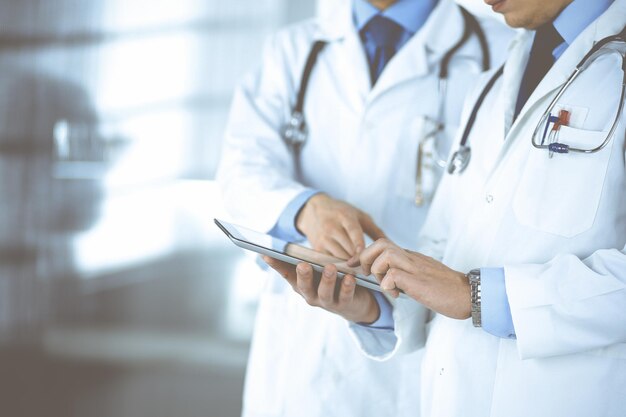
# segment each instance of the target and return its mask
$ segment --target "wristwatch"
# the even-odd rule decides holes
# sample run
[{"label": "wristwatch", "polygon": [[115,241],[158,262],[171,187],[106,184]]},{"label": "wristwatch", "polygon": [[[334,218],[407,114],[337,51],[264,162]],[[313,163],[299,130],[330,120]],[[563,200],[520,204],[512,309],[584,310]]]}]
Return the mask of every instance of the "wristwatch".
[{"label": "wristwatch", "polygon": [[481,318],[481,276],[480,269],[473,269],[466,275],[468,279],[470,287],[471,307],[471,312],[472,322],[474,327],[482,327]]}]

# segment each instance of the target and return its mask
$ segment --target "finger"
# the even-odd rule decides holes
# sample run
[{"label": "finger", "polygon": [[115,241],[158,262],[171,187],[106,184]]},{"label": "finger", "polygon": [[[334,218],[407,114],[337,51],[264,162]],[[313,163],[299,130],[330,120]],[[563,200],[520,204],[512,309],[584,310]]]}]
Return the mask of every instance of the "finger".
[{"label": "finger", "polygon": [[350,305],[353,301],[355,293],[356,287],[356,279],[351,275],[346,275],[342,280],[339,292],[338,303],[342,306],[346,306]]},{"label": "finger", "polygon": [[344,223],[343,225],[346,231],[348,237],[351,243],[352,249],[349,255],[354,255],[360,253],[364,249],[365,245],[364,236],[364,232],[359,221],[350,220]]},{"label": "finger", "polygon": [[335,289],[337,278],[337,268],[333,265],[328,265],[324,267],[324,268],[318,289],[317,295],[322,306],[328,307],[334,305],[334,297]]},{"label": "finger", "polygon": [[360,261],[359,256],[360,256],[360,252],[358,252],[349,259],[346,261],[348,266],[351,267],[356,267],[360,265]]},{"label": "finger", "polygon": [[[363,250],[359,257],[359,261],[364,273],[367,275],[371,275],[371,267],[374,262],[380,255],[385,249],[393,245],[391,242],[385,239],[379,239],[371,245]],[[354,264],[349,266],[355,266]]]},{"label": "finger", "polygon": [[405,280],[407,274],[403,271],[391,268],[385,275],[380,284],[381,288],[382,289],[396,299],[399,296],[400,292],[399,290],[403,288]]},{"label": "finger", "polygon": [[329,239],[324,245],[323,252],[327,253],[335,257],[342,259],[347,259],[352,256],[345,250],[340,243],[333,239]]},{"label": "finger", "polygon": [[395,256],[393,248],[387,247],[382,251],[374,261],[370,267],[371,273],[378,277],[380,276],[381,278],[385,276],[390,268],[394,267],[398,268],[398,256]]},{"label": "finger", "polygon": [[385,290],[386,293],[390,295],[390,296],[394,298],[398,298],[400,295],[400,291],[397,289],[394,289],[390,290]]},{"label": "finger", "polygon": [[420,258],[416,257],[411,258],[411,254],[404,250],[392,244],[387,246],[379,255],[370,267],[371,272],[378,277],[378,276],[386,274],[389,269],[393,268],[405,271],[406,272],[416,274],[421,270]]},{"label": "finger", "polygon": [[348,255],[343,259],[347,259],[356,253],[355,246],[350,237],[347,230],[345,228],[332,235],[332,239],[334,240],[341,246],[344,252]]},{"label": "finger", "polygon": [[371,272],[380,280],[386,275],[391,268],[402,270],[408,272],[415,272],[416,267],[410,263],[409,254],[404,250],[392,244],[386,247],[379,255],[370,267]]},{"label": "finger", "polygon": [[291,284],[292,287],[295,287],[296,283],[296,276],[295,267],[292,265],[267,256],[263,256],[262,258],[270,267],[276,271]]},{"label": "finger", "polygon": [[296,268],[297,276],[296,286],[297,290],[305,299],[309,304],[314,304],[317,299],[316,289],[314,288],[313,269],[311,265],[306,263],[299,263]]},{"label": "finger", "polygon": [[377,226],[370,216],[365,213],[361,212],[360,221],[364,232],[370,237],[374,240],[383,239],[381,238],[386,238],[386,234]]},{"label": "finger", "polygon": [[391,267],[387,260],[386,256],[381,254],[373,263],[370,267],[370,273],[375,276],[379,284],[384,279],[387,273]]}]

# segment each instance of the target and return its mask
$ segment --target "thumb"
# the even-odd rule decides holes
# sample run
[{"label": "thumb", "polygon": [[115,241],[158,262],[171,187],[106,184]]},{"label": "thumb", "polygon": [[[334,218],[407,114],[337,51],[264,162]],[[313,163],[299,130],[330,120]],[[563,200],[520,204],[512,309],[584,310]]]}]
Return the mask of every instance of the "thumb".
[{"label": "thumb", "polygon": [[387,237],[383,230],[378,227],[370,216],[364,212],[360,212],[360,222],[364,232],[375,241],[379,239]]},{"label": "thumb", "polygon": [[397,298],[399,296],[400,292],[397,285],[393,278],[388,274],[381,280],[380,285],[381,289],[392,296],[393,298]]}]

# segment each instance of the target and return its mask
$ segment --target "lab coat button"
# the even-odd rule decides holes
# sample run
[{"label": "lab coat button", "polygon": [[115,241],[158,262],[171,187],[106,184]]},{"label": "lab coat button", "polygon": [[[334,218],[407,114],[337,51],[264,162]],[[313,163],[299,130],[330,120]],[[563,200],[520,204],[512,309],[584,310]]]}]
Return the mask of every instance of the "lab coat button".
[{"label": "lab coat button", "polygon": [[487,204],[488,203],[492,203],[493,199],[493,195],[489,194],[486,197]]},{"label": "lab coat button", "polygon": [[444,368],[441,368],[439,372],[439,375],[443,375],[444,371]]}]

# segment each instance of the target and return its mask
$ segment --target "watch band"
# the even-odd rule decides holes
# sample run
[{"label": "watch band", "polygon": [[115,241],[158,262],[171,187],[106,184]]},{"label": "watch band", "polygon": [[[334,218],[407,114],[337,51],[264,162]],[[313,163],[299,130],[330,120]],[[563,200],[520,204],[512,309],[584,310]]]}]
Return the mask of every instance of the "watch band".
[{"label": "watch band", "polygon": [[470,287],[471,307],[471,312],[472,322],[475,327],[482,327],[481,316],[481,278],[480,269],[472,269],[467,275]]}]

